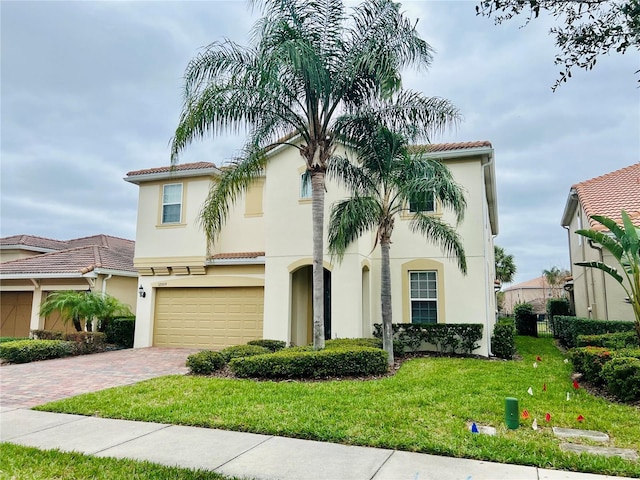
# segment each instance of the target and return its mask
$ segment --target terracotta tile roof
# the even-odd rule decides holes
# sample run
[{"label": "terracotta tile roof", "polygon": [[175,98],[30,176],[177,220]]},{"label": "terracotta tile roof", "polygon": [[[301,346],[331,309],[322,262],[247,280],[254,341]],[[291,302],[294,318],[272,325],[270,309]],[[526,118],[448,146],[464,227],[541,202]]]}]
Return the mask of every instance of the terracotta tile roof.
[{"label": "terracotta tile roof", "polygon": [[222,259],[238,259],[255,258],[260,257],[265,255],[265,252],[236,252],[234,253],[221,253],[213,255],[211,258],[215,260]]},{"label": "terracotta tile roof", "polygon": [[28,247],[33,247],[54,250],[60,250],[68,247],[67,242],[48,238],[30,235],[16,235],[0,238],[0,245],[18,245]]},{"label": "terracotta tile roof", "polygon": [[[604,175],[573,185],[578,195],[579,200],[588,217],[592,215],[604,215],[617,221],[621,220],[621,210],[625,210],[630,216],[636,225],[640,224],[640,162]],[[590,224],[591,228],[598,230],[606,230],[603,226],[589,218]]]},{"label": "terracotta tile roof", "polygon": [[550,286],[546,280],[545,276],[541,276],[509,287],[504,290],[505,292],[507,291],[523,289],[541,289],[545,288],[546,289],[550,288]]},{"label": "terracotta tile roof", "polygon": [[492,148],[491,142],[487,141],[472,141],[470,142],[446,143],[435,144],[415,145],[409,147],[409,151],[417,153],[430,153],[457,150],[481,148]]},{"label": "terracotta tile roof", "polygon": [[[73,273],[84,274],[98,268],[131,272],[136,272],[133,262],[135,242],[122,238],[105,235],[96,235],[64,241],[53,241],[64,246],[58,251],[21,259],[0,263],[0,274],[4,275],[19,274],[66,274]],[[13,237],[4,237],[0,242],[4,241]]]},{"label": "terracotta tile roof", "polygon": [[126,174],[128,177],[140,175],[156,174],[161,173],[166,173],[174,171],[196,170],[201,169],[216,168],[216,164],[209,162],[196,162],[192,163],[179,164],[172,166],[166,166],[154,168],[144,169],[143,170],[131,171]]}]

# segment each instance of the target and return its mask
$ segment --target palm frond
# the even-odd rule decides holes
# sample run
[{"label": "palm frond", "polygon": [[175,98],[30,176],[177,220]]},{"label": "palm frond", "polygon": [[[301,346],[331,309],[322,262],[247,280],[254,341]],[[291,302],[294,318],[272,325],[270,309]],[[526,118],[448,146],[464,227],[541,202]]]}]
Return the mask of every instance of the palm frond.
[{"label": "palm frond", "polygon": [[328,247],[330,254],[341,261],[348,246],[356,240],[364,233],[375,229],[378,225],[380,221],[381,211],[381,206],[375,198],[354,196],[354,197],[335,203],[331,209],[328,232]]},{"label": "palm frond", "polygon": [[207,198],[200,212],[200,223],[209,241],[215,240],[225,222],[231,208],[240,194],[248,189],[251,184],[263,174],[266,163],[266,157],[262,148],[245,152],[245,156],[239,159],[230,166],[224,169],[210,190]]},{"label": "palm frond", "polygon": [[600,244],[616,258],[620,262],[624,253],[624,249],[621,243],[617,240],[602,232],[593,230],[580,229],[575,231],[575,233]]},{"label": "palm frond", "polygon": [[438,218],[418,212],[416,212],[410,223],[410,228],[412,232],[422,234],[427,240],[440,247],[447,256],[455,256],[457,260],[458,266],[463,274],[467,273],[466,259],[462,242],[457,232],[449,225]]},{"label": "palm frond", "polygon": [[574,265],[580,266],[594,268],[601,270],[607,273],[619,282],[623,287],[623,278],[618,272],[616,268],[612,267],[601,262],[590,262],[578,262]]},{"label": "palm frond", "polygon": [[356,165],[347,157],[334,155],[331,160],[327,172],[328,177],[336,180],[346,186],[349,191],[360,196],[374,196],[378,193],[377,184],[370,174],[369,176],[366,171]]}]

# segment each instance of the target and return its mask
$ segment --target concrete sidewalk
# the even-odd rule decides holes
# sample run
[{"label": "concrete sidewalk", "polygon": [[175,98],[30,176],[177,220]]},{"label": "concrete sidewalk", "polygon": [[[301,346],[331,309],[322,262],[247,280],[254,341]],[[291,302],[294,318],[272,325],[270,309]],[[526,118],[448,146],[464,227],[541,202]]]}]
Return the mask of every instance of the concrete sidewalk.
[{"label": "concrete sidewalk", "polygon": [[225,475],[256,479],[309,480],[580,480],[598,480],[622,478],[542,469],[531,467],[495,463],[373,448],[342,445],[281,437],[210,429],[42,412],[16,408],[0,407],[0,441],[46,449],[74,451],[96,456],[145,460],[170,466],[212,470]]}]

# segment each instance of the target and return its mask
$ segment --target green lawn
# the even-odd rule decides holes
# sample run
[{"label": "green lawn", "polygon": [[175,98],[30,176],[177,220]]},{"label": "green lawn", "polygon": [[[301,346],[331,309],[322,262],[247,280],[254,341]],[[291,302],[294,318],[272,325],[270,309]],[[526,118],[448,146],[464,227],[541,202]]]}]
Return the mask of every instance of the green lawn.
[{"label": "green lawn", "polygon": [[163,466],[147,462],[106,458],[98,458],[76,453],[65,453],[55,450],[44,450],[5,443],[1,443],[0,448],[0,478],[5,479],[36,480],[49,479],[71,480],[82,479],[102,480],[125,479],[213,480],[234,480],[230,477],[226,477],[210,471],[194,470]]},{"label": "green lawn", "polygon": [[[640,409],[613,403],[592,396],[582,389],[574,391],[570,380],[571,366],[549,339],[522,338],[517,343],[522,361],[491,361],[463,358],[421,358],[405,362],[396,375],[373,381],[287,382],[269,382],[184,376],[169,376],[133,385],[80,396],[39,407],[40,410],[246,431],[349,444],[388,448],[535,466],[616,475],[640,476],[640,463],[620,459],[563,453],[558,448],[560,441],[552,435],[551,426],[582,428],[608,432],[615,447],[637,448],[640,443]],[[532,418],[522,421],[519,430],[507,430],[504,421],[504,397],[518,397],[521,409],[527,409]],[[497,427],[499,433],[494,437],[469,433],[467,426],[470,421]],[[530,429],[534,417],[542,428],[537,432]],[[551,413],[551,423],[544,422],[546,412]],[[577,423],[578,414],[586,417],[583,423]],[[536,369],[533,364],[537,356],[542,357]],[[534,391],[533,397],[526,392],[530,386]],[[566,400],[566,392],[572,392],[570,401]]]}]

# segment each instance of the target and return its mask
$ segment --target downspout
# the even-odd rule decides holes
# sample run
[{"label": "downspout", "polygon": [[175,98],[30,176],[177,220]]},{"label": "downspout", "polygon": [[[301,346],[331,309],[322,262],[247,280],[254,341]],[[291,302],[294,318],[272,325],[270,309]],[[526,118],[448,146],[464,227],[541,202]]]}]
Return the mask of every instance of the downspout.
[{"label": "downspout", "polygon": [[106,286],[108,280],[112,278],[113,274],[108,274],[103,280],[102,285],[102,289],[101,293],[103,297],[107,292],[107,290]]},{"label": "downspout", "polygon": [[[489,319],[491,315],[495,316],[495,312],[490,312],[491,299],[489,295],[494,294],[493,289],[489,292],[490,283],[489,274],[489,268],[486,264],[486,261],[488,257],[488,238],[483,235],[483,246],[485,263],[485,311],[486,319],[485,321],[487,328],[489,324]],[[485,201],[487,198],[487,193],[485,180],[486,176],[486,168],[491,166],[494,160],[493,155],[489,155],[488,162],[482,165],[482,190]],[[484,220],[483,225],[485,229],[487,225],[491,228],[489,224],[489,203],[487,200],[486,204],[487,208],[483,211]],[[486,331],[487,358],[491,355],[491,345],[490,340],[492,332]],[[495,239],[495,234],[490,236]]]},{"label": "downspout", "polygon": [[[602,281],[603,283],[602,287],[604,304],[604,308],[605,320],[609,320],[608,309],[608,304],[606,284],[606,280],[605,271],[601,270]],[[599,259],[600,263],[604,263],[603,251],[601,247],[596,247],[593,242],[590,238],[588,241],[589,246],[593,249],[598,250],[599,254]],[[592,284],[593,282],[593,271],[592,273]],[[594,286],[594,296],[595,294],[595,284]]]}]

